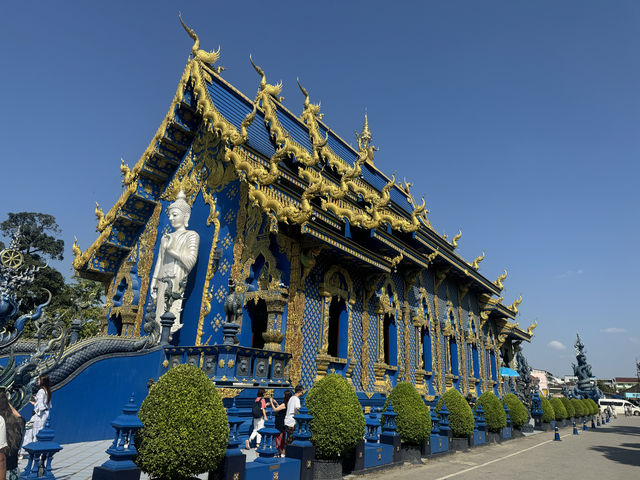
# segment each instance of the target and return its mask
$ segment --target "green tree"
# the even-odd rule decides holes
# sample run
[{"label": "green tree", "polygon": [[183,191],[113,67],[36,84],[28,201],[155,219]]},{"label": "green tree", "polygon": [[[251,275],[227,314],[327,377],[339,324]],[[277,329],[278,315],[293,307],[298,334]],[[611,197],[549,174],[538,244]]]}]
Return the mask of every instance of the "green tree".
[{"label": "green tree", "polygon": [[9,245],[15,237],[14,248],[22,254],[25,267],[40,267],[32,284],[20,288],[17,293],[18,297],[21,302],[19,313],[23,314],[33,311],[35,306],[47,299],[44,289],[49,290],[53,296],[50,307],[70,305],[70,300],[65,291],[65,282],[61,273],[45,263],[49,260],[63,260],[64,241],[57,237],[62,233],[53,215],[34,212],[20,212],[18,213],[8,213],[8,219],[0,223],[0,232],[5,238],[5,244]]},{"label": "green tree", "polygon": [[615,393],[612,387],[607,384],[602,380],[597,380],[597,385],[598,387],[603,393],[608,394],[613,394]]}]

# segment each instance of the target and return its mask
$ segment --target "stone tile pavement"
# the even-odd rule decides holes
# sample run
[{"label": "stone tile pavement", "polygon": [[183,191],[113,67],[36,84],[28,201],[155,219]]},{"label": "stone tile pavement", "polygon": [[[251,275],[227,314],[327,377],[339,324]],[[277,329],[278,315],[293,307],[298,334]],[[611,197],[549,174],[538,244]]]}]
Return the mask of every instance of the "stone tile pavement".
[{"label": "stone tile pavement", "polygon": [[[102,441],[85,442],[62,445],[63,449],[55,455],[52,464],[52,470],[57,480],[90,480],[93,473],[93,467],[103,464],[109,458],[105,451],[111,444],[113,440],[100,440]],[[242,450],[247,456],[247,461],[252,461],[256,456],[255,449],[250,451]],[[21,473],[27,465],[27,459],[22,459],[19,465]],[[203,474],[198,477],[203,480],[207,479],[208,474]],[[150,478],[146,475],[142,473],[141,480],[147,480]]]}]

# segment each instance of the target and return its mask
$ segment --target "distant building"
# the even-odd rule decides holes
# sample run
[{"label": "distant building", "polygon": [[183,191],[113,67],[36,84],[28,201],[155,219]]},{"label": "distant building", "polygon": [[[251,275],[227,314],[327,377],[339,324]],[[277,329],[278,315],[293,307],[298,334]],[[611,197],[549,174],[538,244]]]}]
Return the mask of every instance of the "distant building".
[{"label": "distant building", "polygon": [[614,377],[614,389],[617,391],[623,391],[628,389],[638,384],[639,382],[637,377]]}]

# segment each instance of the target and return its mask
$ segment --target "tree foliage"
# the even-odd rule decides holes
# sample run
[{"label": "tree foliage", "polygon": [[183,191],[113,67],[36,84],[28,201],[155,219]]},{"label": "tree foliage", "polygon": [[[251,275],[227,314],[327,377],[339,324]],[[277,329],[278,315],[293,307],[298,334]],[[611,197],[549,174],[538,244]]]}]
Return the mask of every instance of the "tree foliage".
[{"label": "tree foliage", "polygon": [[436,413],[440,413],[442,406],[446,404],[447,408],[450,413],[449,418],[450,427],[454,437],[467,437],[473,433],[474,423],[473,413],[470,407],[460,392],[454,388],[448,390],[441,396],[436,405]]},{"label": "tree foliage", "polygon": [[503,405],[506,405],[509,409],[509,413],[513,426],[520,429],[523,425],[529,421],[529,416],[528,412],[526,408],[520,399],[513,393],[509,393],[503,397],[502,401]]},{"label": "tree foliage", "polygon": [[[33,282],[16,291],[20,304],[19,314],[30,313],[47,298],[45,289],[52,293],[52,299],[44,314],[51,318],[60,318],[68,327],[74,319],[84,320],[81,337],[95,335],[99,329],[98,319],[103,315],[101,307],[104,303],[103,285],[98,282],[76,278],[68,284],[60,272],[46,263],[51,260],[63,260],[64,242],[59,236],[63,233],[52,215],[35,212],[21,212],[17,213],[8,213],[8,219],[0,223],[0,233],[6,241],[0,243],[0,251],[16,240],[13,245],[23,256],[25,267],[39,267]],[[24,335],[28,336],[35,334],[35,325],[26,323]]]},{"label": "tree foliage", "polygon": [[570,401],[570,400],[565,397],[561,397],[560,399],[562,402],[567,412],[567,418],[571,418],[576,416],[575,408],[571,402]]},{"label": "tree foliage", "polygon": [[563,403],[560,398],[554,397],[550,399],[550,403],[554,410],[555,416],[555,420],[559,421],[568,418],[568,414],[566,409]]},{"label": "tree foliage", "polygon": [[315,447],[317,457],[324,459],[335,459],[354,449],[365,433],[365,419],[354,388],[341,376],[337,374],[328,374],[313,385],[306,396],[306,403],[310,413],[313,417],[310,426],[312,436],[311,440]]},{"label": "tree foliage", "polygon": [[503,405],[492,391],[486,391],[480,395],[477,402],[476,409],[477,411],[477,406],[482,405],[488,430],[494,432],[500,432],[503,428],[507,426],[507,420],[505,411]]},{"label": "tree foliage", "polygon": [[541,405],[543,413],[542,417],[542,421],[546,423],[550,423],[551,421],[555,419],[555,412],[553,407],[547,398],[541,395]]},{"label": "tree foliage", "polygon": [[420,445],[428,439],[431,429],[431,422],[429,409],[426,405],[413,385],[406,382],[400,382],[392,390],[389,395],[384,406],[385,411],[390,403],[397,414],[396,420],[397,431],[402,441],[407,444]]},{"label": "tree foliage", "polygon": [[138,454],[134,462],[145,472],[149,473],[152,478],[182,480],[217,468],[224,456],[228,440],[229,428],[226,412],[219,392],[204,372],[193,366],[184,364],[172,368],[159,379],[143,402],[138,415],[144,426],[136,437],[135,442]]}]

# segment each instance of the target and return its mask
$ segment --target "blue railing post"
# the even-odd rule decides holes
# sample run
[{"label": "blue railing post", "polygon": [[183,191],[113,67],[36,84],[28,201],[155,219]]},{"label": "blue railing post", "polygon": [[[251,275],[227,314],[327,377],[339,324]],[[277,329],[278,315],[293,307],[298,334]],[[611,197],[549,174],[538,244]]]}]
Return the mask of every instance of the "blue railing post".
[{"label": "blue railing post", "polygon": [[[44,427],[36,436],[36,441],[28,444],[23,447],[29,455],[27,466],[20,476],[20,480],[34,480],[38,479],[55,480],[55,477],[52,472],[52,459],[55,454],[63,448],[53,440],[54,436],[54,432],[50,425],[51,421],[51,415],[49,415]],[[42,476],[39,476],[39,470],[41,466],[44,472]]]},{"label": "blue railing post", "polygon": [[440,434],[447,436],[451,439],[452,433],[449,424],[448,418],[450,413],[444,403],[439,413],[441,418],[440,425]]},{"label": "blue railing post", "polygon": [[239,426],[243,423],[243,419],[238,416],[240,411],[236,406],[235,397],[232,402],[232,406],[227,409],[227,418],[229,425],[229,433],[228,444],[223,462],[221,475],[217,475],[216,472],[209,472],[209,478],[215,478],[219,480],[244,480],[245,476],[246,456],[239,447],[241,443],[239,436]]},{"label": "blue railing post", "polygon": [[133,392],[128,402],[124,406],[121,415],[111,422],[112,426],[116,431],[114,440],[112,444],[106,451],[110,458],[100,466],[94,467],[92,480],[115,480],[119,479],[128,480],[139,480],[141,471],[132,460],[138,454],[134,444],[134,439],[136,432],[144,426],[137,416],[138,406],[135,402]]},{"label": "blue railing post", "polygon": [[382,414],[384,421],[383,431],[380,436],[380,443],[391,445],[393,448],[393,462],[400,462],[401,453],[400,450],[401,442],[400,438],[396,431],[396,425],[395,421],[398,414],[393,410],[393,406],[389,403],[388,407]]},{"label": "blue railing post", "polygon": [[369,414],[366,419],[366,432],[365,439],[367,443],[378,443],[379,439],[379,433],[380,421],[375,413],[375,409],[372,407]]},{"label": "blue railing post", "polygon": [[275,438],[281,433],[275,427],[273,413],[270,411],[268,415],[263,428],[258,431],[262,437],[260,445],[256,450],[259,456],[253,461],[261,463],[277,463],[275,456],[279,452],[275,446]]},{"label": "blue railing post", "polygon": [[315,459],[315,448],[311,442],[311,437],[310,424],[313,418],[310,414],[306,406],[306,402],[304,397],[300,398],[301,406],[297,415],[293,416],[296,421],[296,431],[294,435],[294,439],[292,443],[286,447],[286,457],[300,460],[300,480],[311,480],[313,477],[313,462]]}]

